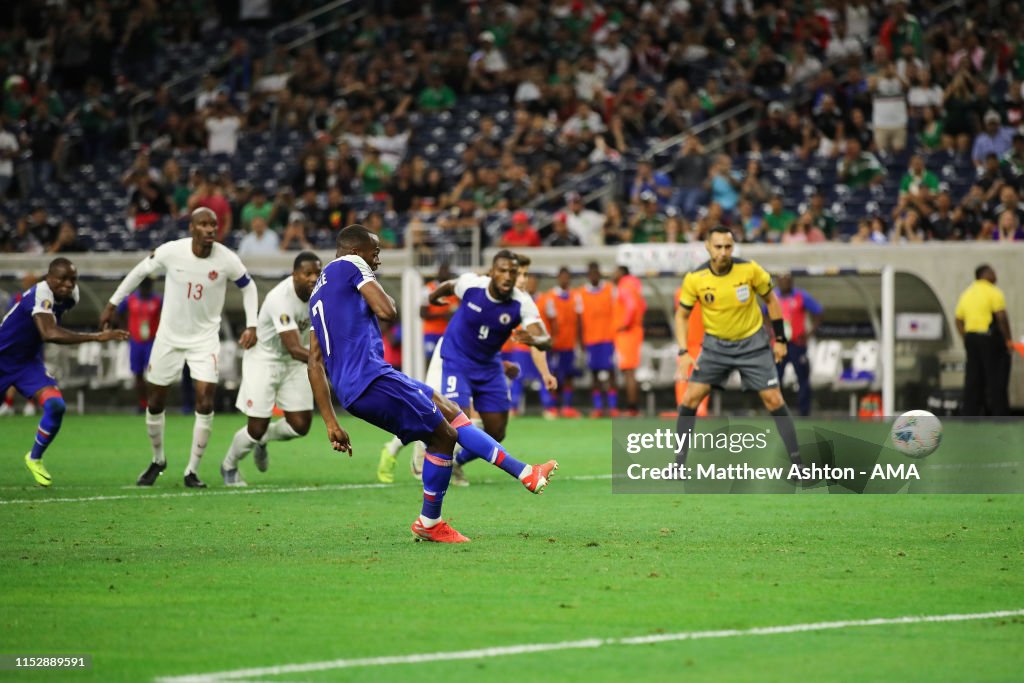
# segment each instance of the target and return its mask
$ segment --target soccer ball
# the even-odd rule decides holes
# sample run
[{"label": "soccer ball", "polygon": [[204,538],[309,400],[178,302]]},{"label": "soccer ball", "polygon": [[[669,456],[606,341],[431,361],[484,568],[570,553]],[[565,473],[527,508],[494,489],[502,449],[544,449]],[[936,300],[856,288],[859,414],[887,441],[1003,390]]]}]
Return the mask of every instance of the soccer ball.
[{"label": "soccer ball", "polygon": [[928,411],[920,410],[914,410],[905,413],[897,418],[892,425],[890,439],[895,449],[907,457],[916,458],[923,458],[931,454],[939,447],[942,438],[943,428],[940,419]]}]

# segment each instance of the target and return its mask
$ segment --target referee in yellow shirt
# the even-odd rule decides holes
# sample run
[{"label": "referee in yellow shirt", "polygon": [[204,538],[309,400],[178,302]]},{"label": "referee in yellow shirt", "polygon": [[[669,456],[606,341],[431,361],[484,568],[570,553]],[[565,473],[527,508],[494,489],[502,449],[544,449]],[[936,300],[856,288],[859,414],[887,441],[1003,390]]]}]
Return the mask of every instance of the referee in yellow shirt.
[{"label": "referee in yellow shirt", "polygon": [[963,341],[967,356],[962,413],[966,416],[1004,416],[1009,414],[1008,388],[1012,353],[1014,349],[1003,292],[996,286],[996,274],[992,267],[986,264],[975,269],[975,281],[961,294],[956,307],[956,327]]},{"label": "referee in yellow shirt", "polygon": [[[793,463],[802,466],[794,424],[781,392],[776,365],[788,352],[781,306],[774,292],[770,275],[756,262],[733,258],[734,240],[731,230],[721,225],[710,230],[705,245],[711,259],[684,276],[675,321],[675,329],[679,352],[679,376],[685,378],[691,364],[694,368],[679,408],[676,433],[683,434],[693,429],[697,407],[713,386],[724,384],[733,370],[739,370],[743,389],[757,391],[766,409],[771,413]],[[687,352],[688,315],[698,300],[701,304],[701,313],[705,331],[701,352],[695,360]],[[765,300],[772,325],[774,339],[769,339],[757,299],[760,295]],[[684,464],[688,449],[685,445],[677,457],[677,462]]]}]

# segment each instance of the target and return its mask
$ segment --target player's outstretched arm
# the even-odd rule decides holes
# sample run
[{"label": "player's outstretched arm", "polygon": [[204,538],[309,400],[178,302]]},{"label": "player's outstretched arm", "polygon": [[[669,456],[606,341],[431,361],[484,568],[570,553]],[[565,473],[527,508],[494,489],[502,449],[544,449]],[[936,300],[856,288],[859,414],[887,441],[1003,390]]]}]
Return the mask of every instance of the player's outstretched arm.
[{"label": "player's outstretched arm", "polygon": [[352,450],[349,436],[337,421],[330,390],[317,337],[314,333],[310,338],[310,348],[308,353],[307,370],[315,401],[327,429],[328,438],[335,451],[346,452],[351,456]]},{"label": "player's outstretched arm", "polygon": [[429,295],[428,300],[431,305],[441,305],[447,297],[454,295],[455,291],[456,280],[452,279],[441,284]]},{"label": "player's outstretched arm", "polygon": [[107,330],[111,325],[115,316],[117,306],[133,292],[142,282],[146,278],[153,274],[163,272],[164,268],[156,251],[134,267],[124,278],[102,312],[99,321],[100,330]]},{"label": "player's outstretched arm", "polygon": [[95,333],[77,333],[66,329],[58,325],[53,314],[42,313],[32,316],[41,338],[44,342],[60,344],[79,344],[89,342],[105,342],[113,340],[122,341],[127,340],[129,335],[126,330],[105,330]]},{"label": "player's outstretched arm", "polygon": [[533,347],[542,351],[548,351],[551,347],[551,337],[541,323],[537,322],[533,322],[527,326],[517,329],[513,334],[514,341]]}]

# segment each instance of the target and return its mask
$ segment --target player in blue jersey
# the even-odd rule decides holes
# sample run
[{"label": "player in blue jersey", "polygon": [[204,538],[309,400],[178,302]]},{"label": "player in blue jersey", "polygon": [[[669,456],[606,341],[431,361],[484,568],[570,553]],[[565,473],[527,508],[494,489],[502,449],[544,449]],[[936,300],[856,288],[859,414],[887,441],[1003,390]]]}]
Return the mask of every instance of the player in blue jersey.
[{"label": "player in blue jersey", "polygon": [[127,340],[129,332],[122,330],[106,330],[96,333],[75,333],[60,326],[61,316],[78,302],[77,269],[67,258],[56,258],[50,263],[46,277],[14,299],[0,325],[0,396],[12,386],[26,398],[34,398],[43,412],[32,448],[25,456],[25,463],[37,483],[44,487],[52,485],[52,478],[41,460],[44,453],[59,431],[65,411],[65,402],[54,378],[48,375],[43,359],[43,343],[48,342],[62,344],[77,344],[95,341]]},{"label": "player in blue jersey", "polygon": [[461,299],[460,306],[449,322],[440,353],[442,364],[442,386],[444,395],[466,410],[472,406],[480,415],[485,431],[499,442],[505,438],[511,403],[500,352],[503,345],[511,338],[518,343],[544,350],[550,347],[550,337],[545,328],[536,305],[530,296],[515,286],[519,273],[518,259],[512,251],[502,250],[495,255],[488,276],[468,273],[440,285],[430,295],[431,304],[453,294]]},{"label": "player in blue jersey", "polygon": [[529,491],[541,494],[558,464],[553,459],[542,465],[528,465],[512,457],[498,442],[472,425],[460,408],[425,385],[395,370],[383,360],[383,344],[378,320],[395,320],[398,314],[394,302],[373,276],[380,263],[379,238],[361,225],[352,225],[339,232],[337,258],[324,268],[310,298],[311,335],[308,372],[316,403],[327,428],[328,438],[335,450],[352,454],[351,438],[338,422],[329,390],[332,384],[341,404],[354,416],[396,435],[405,443],[422,439],[427,449],[423,471],[423,503],[420,516],[412,523],[412,532],[420,540],[455,543],[469,540],[441,519],[442,504],[451,476],[454,448],[457,443],[476,457],[485,457],[522,482]]}]

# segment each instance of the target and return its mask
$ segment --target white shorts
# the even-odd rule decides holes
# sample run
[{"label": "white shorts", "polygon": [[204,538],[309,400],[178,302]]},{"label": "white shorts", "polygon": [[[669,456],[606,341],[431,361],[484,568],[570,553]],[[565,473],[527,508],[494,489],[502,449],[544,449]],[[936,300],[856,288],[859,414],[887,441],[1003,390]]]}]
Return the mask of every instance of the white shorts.
[{"label": "white shorts", "polygon": [[443,362],[441,358],[441,348],[444,341],[442,337],[436,344],[426,372],[425,383],[437,392],[443,394],[442,388],[443,374]]},{"label": "white shorts", "polygon": [[270,418],[275,404],[284,412],[295,412],[312,411],[314,404],[312,390],[308,378],[306,365],[293,360],[284,361],[269,359],[247,351],[243,358],[242,369],[242,380],[235,406],[246,416],[256,418]]},{"label": "white shorts", "polygon": [[168,386],[180,380],[184,364],[187,362],[193,380],[216,384],[218,380],[218,370],[217,359],[220,349],[220,340],[216,335],[207,341],[194,344],[187,347],[176,347],[162,340],[158,332],[154,342],[145,376],[146,381],[157,386]]}]

